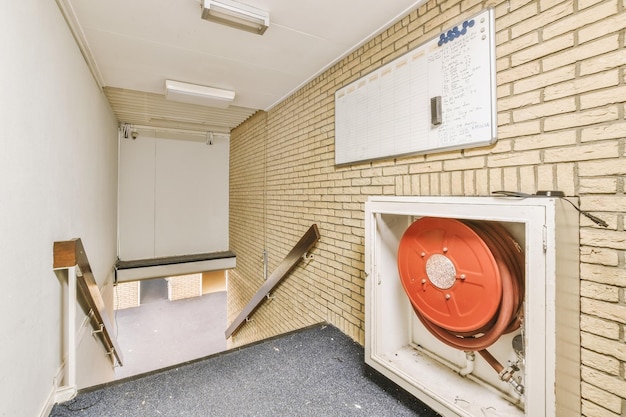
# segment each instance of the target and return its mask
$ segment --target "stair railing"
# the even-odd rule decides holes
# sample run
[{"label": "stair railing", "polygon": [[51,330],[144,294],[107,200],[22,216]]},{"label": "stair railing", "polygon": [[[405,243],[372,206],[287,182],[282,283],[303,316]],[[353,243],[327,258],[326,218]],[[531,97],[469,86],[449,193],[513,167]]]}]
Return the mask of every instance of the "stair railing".
[{"label": "stair railing", "polygon": [[68,326],[67,333],[67,370],[66,385],[64,390],[57,390],[57,398],[66,399],[72,398],[76,392],[76,321],[77,287],[87,307],[89,319],[94,329],[91,334],[97,335],[114,365],[116,361],[120,367],[123,363],[122,352],[113,333],[113,327],[109,319],[108,313],[97,284],[94,278],[81,238],[70,240],[53,242],[53,267],[56,272],[67,270],[66,322]]},{"label": "stair railing", "polygon": [[249,317],[253,314],[263,301],[267,298],[269,294],[289,273],[297,264],[302,259],[307,259],[306,254],[320,238],[320,235],[316,224],[313,224],[263,284],[225,332],[226,339],[228,339],[234,332],[238,330],[245,321],[249,321]]}]

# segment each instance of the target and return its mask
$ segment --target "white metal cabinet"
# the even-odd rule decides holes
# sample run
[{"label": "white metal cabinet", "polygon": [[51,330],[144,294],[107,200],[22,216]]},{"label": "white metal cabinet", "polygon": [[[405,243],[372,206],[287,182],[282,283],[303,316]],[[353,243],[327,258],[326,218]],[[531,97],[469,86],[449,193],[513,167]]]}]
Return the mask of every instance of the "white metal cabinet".
[{"label": "white metal cabinet", "polygon": [[[486,416],[547,417],[580,415],[579,266],[579,241],[578,214],[568,202],[553,197],[520,198],[478,197],[370,197],[365,207],[366,329],[365,362],[445,416],[482,417]],[[412,222],[423,216],[500,222],[525,249],[525,289],[524,322],[519,332],[524,331],[525,362],[520,372],[525,391],[521,397],[478,357],[474,361],[474,371],[468,376],[461,376],[458,371],[467,365],[466,353],[446,346],[433,337],[421,324],[414,312],[400,282],[396,260],[399,241],[403,233]],[[516,356],[510,343],[514,334],[503,336],[489,349],[505,360]]]}]

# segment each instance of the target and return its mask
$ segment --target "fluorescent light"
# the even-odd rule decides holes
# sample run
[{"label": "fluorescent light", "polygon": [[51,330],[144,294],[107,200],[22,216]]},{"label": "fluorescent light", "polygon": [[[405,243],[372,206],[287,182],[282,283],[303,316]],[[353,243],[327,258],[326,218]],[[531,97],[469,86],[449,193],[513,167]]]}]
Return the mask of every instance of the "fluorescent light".
[{"label": "fluorescent light", "polygon": [[202,18],[206,20],[211,21],[254,33],[262,35],[269,26],[269,12],[244,4],[229,0],[202,0]]},{"label": "fluorescent light", "polygon": [[208,106],[223,108],[227,108],[235,96],[235,92],[233,91],[198,85],[174,81],[170,80],[166,80],[166,99],[180,102]]}]

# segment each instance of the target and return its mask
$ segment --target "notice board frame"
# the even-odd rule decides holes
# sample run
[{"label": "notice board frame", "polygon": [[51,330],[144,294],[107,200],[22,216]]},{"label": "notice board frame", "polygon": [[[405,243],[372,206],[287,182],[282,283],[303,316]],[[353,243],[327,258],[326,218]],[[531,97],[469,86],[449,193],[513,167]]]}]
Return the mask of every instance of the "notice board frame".
[{"label": "notice board frame", "polygon": [[335,165],[341,165],[404,156],[439,152],[491,145],[497,141],[496,80],[495,53],[495,13],[493,8],[486,8],[355,81],[335,91]]}]

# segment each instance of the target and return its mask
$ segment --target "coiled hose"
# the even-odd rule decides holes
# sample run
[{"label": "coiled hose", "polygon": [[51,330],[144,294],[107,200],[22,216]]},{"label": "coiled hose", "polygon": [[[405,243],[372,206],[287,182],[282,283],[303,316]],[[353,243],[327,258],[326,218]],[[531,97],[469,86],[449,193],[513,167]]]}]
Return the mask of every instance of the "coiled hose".
[{"label": "coiled hose", "polygon": [[449,346],[464,351],[477,351],[500,375],[504,368],[486,349],[493,344],[504,334],[514,331],[520,327],[523,314],[524,280],[524,257],[522,249],[504,227],[497,222],[477,221],[462,221],[454,219],[423,217],[412,224],[402,236],[398,252],[398,267],[402,283],[417,316],[428,331],[439,340]]}]

